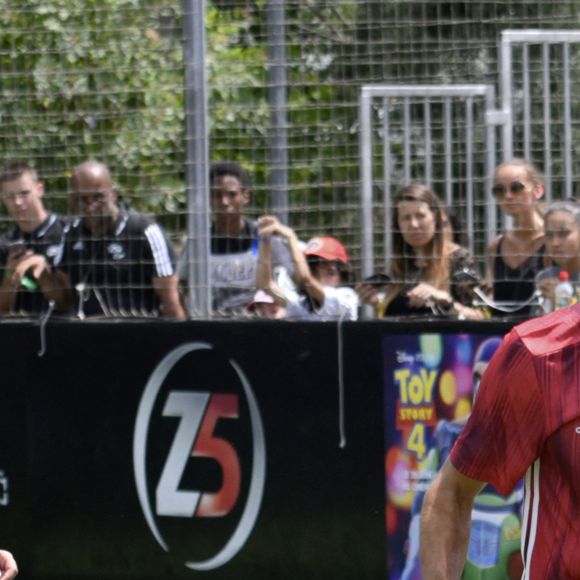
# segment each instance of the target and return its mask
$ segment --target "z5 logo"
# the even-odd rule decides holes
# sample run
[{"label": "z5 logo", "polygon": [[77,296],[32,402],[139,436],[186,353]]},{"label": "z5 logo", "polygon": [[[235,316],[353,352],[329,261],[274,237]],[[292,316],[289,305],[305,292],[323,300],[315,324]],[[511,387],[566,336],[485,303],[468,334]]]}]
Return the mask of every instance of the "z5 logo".
[{"label": "z5 logo", "polygon": [[[223,421],[240,420],[240,396],[232,393],[214,393],[204,390],[170,390],[161,413],[162,417],[180,419],[158,479],[153,503],[148,484],[147,453],[149,429],[154,408],[168,374],[182,358],[193,352],[212,350],[211,344],[195,342],[180,346],[166,356],[153,372],[144,391],[139,407],[135,427],[133,449],[134,472],[138,496],[147,524],[159,544],[169,553],[170,549],[159,528],[159,518],[219,518],[230,514],[241,499],[242,471],[239,455],[231,442],[216,434],[217,424]],[[234,360],[228,360],[241,387],[240,391],[246,399],[252,438],[252,465],[243,512],[234,531],[216,555],[202,561],[186,561],[184,566],[196,570],[210,570],[222,566],[237,554],[249,537],[256,521],[262,500],[266,470],[264,433],[258,405],[248,380]],[[211,458],[218,465],[222,475],[220,489],[212,492],[196,489],[179,489],[191,457]],[[195,545],[195,530],[188,528],[192,545]]]},{"label": "z5 logo", "polygon": [[[238,418],[238,397],[234,395],[184,392],[172,391],[169,396],[163,411],[163,416],[182,417],[159,482],[156,493],[157,514],[163,516],[190,517],[217,517],[227,515],[235,505],[239,495],[241,474],[239,460],[235,450],[229,442],[214,436],[214,429],[219,418]],[[215,459],[221,467],[223,475],[223,484],[218,493],[202,493],[195,491],[179,491],[178,487],[190,455]]]}]

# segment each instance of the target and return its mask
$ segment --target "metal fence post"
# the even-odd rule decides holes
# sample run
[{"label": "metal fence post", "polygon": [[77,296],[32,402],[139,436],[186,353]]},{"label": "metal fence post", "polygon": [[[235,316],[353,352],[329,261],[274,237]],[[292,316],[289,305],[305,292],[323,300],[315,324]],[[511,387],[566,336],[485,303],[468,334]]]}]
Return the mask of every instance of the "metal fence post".
[{"label": "metal fence post", "polygon": [[205,21],[205,0],[183,0],[184,23],[186,147],[187,219],[187,253],[188,257],[187,274],[189,293],[188,313],[190,317],[197,316],[208,317],[211,312],[211,289],[209,277],[210,231],[209,186],[209,145],[208,130],[207,85],[205,64],[206,48]]},{"label": "metal fence post", "polygon": [[269,158],[269,177],[268,181],[270,188],[272,212],[284,223],[288,223],[288,149],[287,126],[287,92],[285,34],[285,17],[284,0],[269,0],[266,11],[267,19],[268,43],[268,101],[270,109],[270,125],[268,154]]}]

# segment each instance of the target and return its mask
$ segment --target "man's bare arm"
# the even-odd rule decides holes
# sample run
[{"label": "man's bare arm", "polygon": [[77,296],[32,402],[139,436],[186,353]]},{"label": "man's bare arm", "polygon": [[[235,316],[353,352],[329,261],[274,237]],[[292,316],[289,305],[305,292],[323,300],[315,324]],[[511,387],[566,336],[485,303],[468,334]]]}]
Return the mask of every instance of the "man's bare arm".
[{"label": "man's bare arm", "polygon": [[152,280],[154,290],[161,303],[163,309],[162,313],[165,318],[171,318],[179,320],[186,320],[185,312],[181,304],[178,289],[178,280],[176,275],[162,277],[154,277]]},{"label": "man's bare arm", "polygon": [[463,570],[469,541],[472,507],[474,498],[485,484],[479,481],[468,478],[455,469],[448,459],[426,493],[421,514],[420,556],[423,578],[427,580],[445,580],[460,579]]},{"label": "man's bare arm", "polygon": [[51,266],[45,256],[28,251],[17,260],[9,260],[5,271],[5,275],[0,286],[0,313],[13,312],[16,300],[16,295],[24,277],[29,272],[36,281],[47,301],[54,301],[58,310],[65,311],[71,307],[73,300],[68,276],[63,272],[55,269]]},{"label": "man's bare arm", "polygon": [[54,301],[58,311],[67,311],[72,307],[74,300],[73,292],[69,277],[64,271],[53,268],[44,260],[45,265],[34,269],[33,274],[38,281],[41,290],[48,301]]},{"label": "man's bare arm", "polygon": [[12,272],[6,270],[0,286],[0,313],[5,314],[14,312],[16,300],[16,290],[11,282]]},{"label": "man's bare arm", "polygon": [[283,224],[274,216],[262,216],[259,220],[259,233],[261,237],[269,237],[274,233],[286,238],[290,252],[294,265],[294,272],[293,276],[297,285],[306,292],[320,305],[324,304],[325,295],[323,286],[314,276],[311,272],[310,268],[302,250],[299,245],[298,238],[293,229]]}]

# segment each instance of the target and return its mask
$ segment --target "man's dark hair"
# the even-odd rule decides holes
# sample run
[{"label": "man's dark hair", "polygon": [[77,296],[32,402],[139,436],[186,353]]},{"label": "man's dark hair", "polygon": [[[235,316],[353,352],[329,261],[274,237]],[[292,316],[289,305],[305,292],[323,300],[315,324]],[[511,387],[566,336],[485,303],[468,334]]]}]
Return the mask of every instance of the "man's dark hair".
[{"label": "man's dark hair", "polygon": [[225,161],[223,162],[216,162],[211,165],[209,178],[210,182],[210,185],[214,183],[215,179],[219,177],[230,176],[236,177],[240,182],[242,189],[247,190],[249,189],[251,185],[248,173],[238,162]]},{"label": "man's dark hair", "polygon": [[8,163],[0,170],[0,183],[9,182],[19,178],[23,175],[27,173],[31,175],[36,182],[38,179],[38,173],[28,162],[21,160],[16,160]]}]

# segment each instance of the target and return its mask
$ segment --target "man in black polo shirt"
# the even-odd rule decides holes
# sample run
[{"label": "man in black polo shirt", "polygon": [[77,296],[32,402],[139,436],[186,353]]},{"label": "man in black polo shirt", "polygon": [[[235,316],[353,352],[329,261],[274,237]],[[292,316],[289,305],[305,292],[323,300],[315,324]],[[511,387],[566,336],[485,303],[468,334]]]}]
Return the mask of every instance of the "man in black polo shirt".
[{"label": "man in black polo shirt", "polygon": [[179,300],[177,281],[173,265],[173,250],[160,226],[142,214],[123,211],[118,204],[118,195],[108,168],[102,163],[90,160],[82,163],[73,169],[71,180],[71,196],[72,208],[81,216],[73,222],[67,235],[61,267],[68,275],[75,295],[77,312],[80,317],[98,315],[118,317],[129,316],[155,316],[160,313],[164,317],[182,319],[186,316]]},{"label": "man in black polo shirt", "polygon": [[17,224],[0,242],[0,314],[12,313],[38,315],[47,309],[49,301],[53,300],[57,308],[66,308],[66,280],[54,267],[62,252],[65,222],[55,214],[47,212],[43,204],[44,185],[38,178],[37,172],[24,161],[14,161],[5,166],[0,173],[0,196],[10,216]]}]

